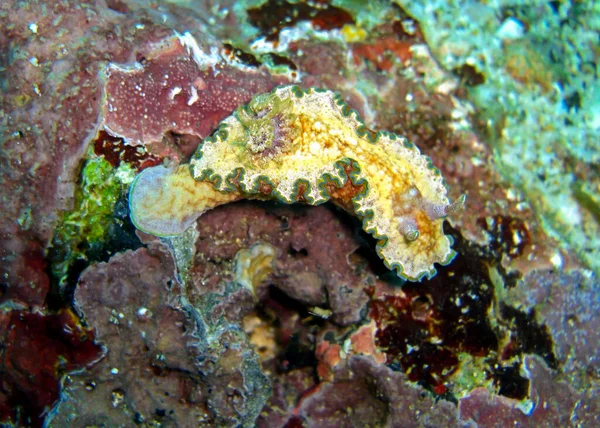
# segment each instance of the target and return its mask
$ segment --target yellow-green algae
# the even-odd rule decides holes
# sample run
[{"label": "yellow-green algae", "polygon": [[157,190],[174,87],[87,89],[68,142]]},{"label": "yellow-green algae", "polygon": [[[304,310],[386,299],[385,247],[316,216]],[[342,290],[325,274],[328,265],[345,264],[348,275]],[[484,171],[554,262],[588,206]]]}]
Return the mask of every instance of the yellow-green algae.
[{"label": "yellow-green algae", "polygon": [[109,225],[114,221],[114,210],[117,200],[127,189],[132,180],[135,173],[133,169],[126,164],[114,169],[111,164],[104,159],[91,154],[82,168],[81,177],[81,183],[75,194],[75,200],[73,209],[62,213],[54,232],[52,244],[54,254],[52,266],[52,274],[61,284],[65,281],[68,274],[68,270],[75,260],[87,260],[87,254],[91,248],[101,246],[105,240]]},{"label": "yellow-green algae", "polygon": [[362,219],[364,229],[378,240],[377,252],[387,265],[403,278],[417,280],[435,274],[434,263],[447,264],[452,260],[451,239],[443,234],[442,225],[445,216],[463,207],[464,196],[450,205],[443,177],[428,157],[420,154],[418,149],[404,138],[387,132],[375,133],[367,129],[356,111],[349,108],[339,96],[330,91],[312,88],[304,91],[295,86],[282,86],[269,93],[256,96],[247,106],[241,107],[221,123],[217,131],[200,145],[190,164],[172,168],[161,166],[147,169],[135,179],[130,194],[131,220],[139,229],[158,236],[171,236],[183,233],[204,212],[219,205],[243,198],[274,199],[287,203],[301,202],[313,205],[331,201]]}]

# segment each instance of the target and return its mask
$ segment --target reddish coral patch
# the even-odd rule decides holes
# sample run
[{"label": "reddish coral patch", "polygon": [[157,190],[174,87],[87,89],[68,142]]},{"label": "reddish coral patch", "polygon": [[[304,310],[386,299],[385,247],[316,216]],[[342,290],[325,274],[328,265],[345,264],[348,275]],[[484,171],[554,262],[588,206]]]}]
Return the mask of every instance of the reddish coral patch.
[{"label": "reddish coral patch", "polygon": [[353,51],[354,61],[356,65],[360,64],[362,60],[367,60],[374,64],[378,70],[389,71],[395,63],[395,58],[402,63],[409,61],[412,57],[410,48],[415,42],[409,41],[402,41],[397,39],[393,36],[388,36],[377,39],[375,43],[358,43],[353,46]]},{"label": "reddish coral patch", "polygon": [[140,171],[146,168],[160,164],[163,160],[158,157],[153,155],[138,147],[125,144],[122,138],[114,137],[104,131],[100,131],[94,143],[94,153],[99,156],[102,156],[115,168],[119,166],[121,162],[125,162]]},{"label": "reddish coral patch", "polygon": [[3,346],[0,363],[0,397],[6,401],[0,402],[0,422],[10,421],[18,425],[42,426],[45,414],[51,409],[59,397],[61,377],[65,374],[85,367],[98,360],[103,354],[102,348],[93,342],[93,331],[82,326],[74,313],[69,310],[64,310],[55,315],[43,315],[19,311],[14,311],[0,318],[0,332]]},{"label": "reddish coral patch", "polygon": [[374,356],[373,357],[377,363],[382,364],[386,362],[386,358],[384,354],[377,351],[375,344],[375,333],[376,327],[373,321],[367,325],[361,327],[350,337],[352,348],[355,353]]},{"label": "reddish coral patch", "polygon": [[256,8],[252,8],[247,11],[251,24],[260,29],[262,33],[269,40],[273,41],[277,40],[282,29],[288,27],[292,27],[297,23],[303,21],[310,21],[318,30],[328,30],[336,28],[340,28],[345,24],[353,23],[354,21],[351,15],[341,8],[331,5],[328,0],[315,0],[311,2],[294,2],[286,0],[271,0]]},{"label": "reddish coral patch", "polygon": [[11,301],[14,304],[22,304],[28,307],[43,307],[48,292],[50,288],[50,281],[46,272],[47,264],[45,259],[44,252],[39,243],[30,236],[24,235],[20,237],[27,243],[20,248],[21,254],[14,258],[14,269],[9,275],[8,279],[14,281],[13,285],[0,286],[0,303]]},{"label": "reddish coral patch", "polygon": [[333,369],[339,364],[341,357],[341,347],[337,344],[331,344],[326,341],[322,341],[316,346],[315,354],[318,360],[317,373],[322,380],[331,380],[333,377]]},{"label": "reddish coral patch", "polygon": [[[221,120],[228,116],[237,107],[248,102],[255,93],[266,92],[275,86],[275,82],[264,72],[239,69],[227,64],[216,55],[203,52],[200,46],[186,47],[180,39],[173,38],[165,42],[165,46],[138,60],[136,67],[113,65],[109,67],[105,88],[104,125],[111,134],[125,138],[127,143],[140,145],[160,142],[169,130],[202,138],[207,136]],[[190,36],[186,43],[193,43]]]}]

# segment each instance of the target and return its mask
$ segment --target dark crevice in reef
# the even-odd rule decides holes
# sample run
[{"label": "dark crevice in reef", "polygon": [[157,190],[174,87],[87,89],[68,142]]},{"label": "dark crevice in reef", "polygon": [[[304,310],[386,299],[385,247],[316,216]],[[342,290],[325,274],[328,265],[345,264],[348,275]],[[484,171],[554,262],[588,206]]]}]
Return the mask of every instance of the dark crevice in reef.
[{"label": "dark crevice in reef", "polygon": [[261,56],[261,59],[263,62],[271,64],[273,66],[287,66],[291,70],[297,70],[298,66],[294,62],[288,58],[282,55],[273,53],[268,53]]},{"label": "dark crevice in reef", "polygon": [[288,254],[293,258],[303,258],[308,256],[308,251],[304,248],[299,249],[297,250],[291,246],[288,250]]},{"label": "dark crevice in reef", "polygon": [[[492,265],[498,271],[500,261],[499,246],[480,246],[463,238],[460,232],[445,223],[445,233],[453,237],[457,256],[449,266],[437,266],[437,276],[419,283],[407,282],[402,286],[403,294],[377,297],[373,294],[370,306],[370,316],[377,322],[376,345],[386,352],[391,369],[404,371],[409,379],[434,392],[438,398],[455,401],[451,390],[446,385],[452,374],[460,370],[461,364],[459,356],[464,352],[474,357],[483,357],[483,370],[492,380],[501,395],[518,399],[526,398],[528,392],[529,380],[520,375],[522,356],[529,353],[540,355],[551,368],[556,368],[557,362],[552,350],[552,340],[546,328],[536,323],[534,312],[524,313],[500,302],[499,328],[494,328],[489,316],[495,297],[495,287],[490,277],[489,270]],[[511,342],[508,353],[500,347],[502,335],[509,335]]]},{"label": "dark crevice in reef", "polygon": [[501,303],[500,307],[502,318],[509,322],[512,334],[510,352],[504,357],[508,358],[515,354],[528,353],[538,355],[543,358],[546,363],[551,369],[558,369],[558,361],[553,351],[553,345],[551,336],[546,326],[539,324],[536,320],[535,311],[532,309],[527,313],[503,303]]},{"label": "dark crevice in reef", "polygon": [[257,315],[275,328],[278,347],[279,351],[276,357],[276,368],[281,374],[306,367],[316,368],[317,362],[315,355],[313,334],[324,325],[325,321],[319,318],[312,317],[307,306],[303,303],[291,297],[275,286],[271,284],[266,295],[257,306]]},{"label": "dark crevice in reef", "polygon": [[[352,262],[351,267],[358,269],[363,269],[367,268],[377,276],[388,278],[392,281],[400,280],[395,274],[387,269],[381,258],[377,254],[375,250],[376,244],[376,240],[370,236],[365,234],[361,239],[362,244],[349,256]],[[395,276],[397,278],[393,278],[391,275]]]},{"label": "dark crevice in reef", "polygon": [[278,356],[279,362],[278,368],[280,372],[285,373],[297,369],[305,367],[316,367],[317,363],[313,347],[306,346],[306,344],[301,343],[299,336],[292,336],[280,355]]},{"label": "dark crevice in reef", "polygon": [[456,230],[448,227],[446,232],[454,237],[457,256],[449,266],[437,266],[437,275],[420,283],[406,282],[402,287],[403,294],[374,299],[371,303],[371,317],[377,321],[379,329],[375,336],[378,347],[384,349],[393,368],[404,371],[410,380],[418,383],[451,401],[453,397],[444,385],[451,375],[460,369],[459,353],[466,353],[476,356],[494,355],[498,347],[498,338],[487,317],[493,298],[493,289],[485,260],[478,256],[479,252],[466,242]]},{"label": "dark crevice in reef", "polygon": [[531,244],[531,237],[528,229],[524,221],[518,218],[507,216],[497,215],[493,217],[481,218],[477,220],[477,225],[485,231],[489,238],[489,244],[488,249],[491,250],[491,255],[498,261],[504,256],[510,258],[518,257],[522,255],[526,247]]},{"label": "dark crevice in reef", "polygon": [[267,297],[264,301],[264,305],[269,306],[281,307],[281,309],[289,311],[297,312],[301,317],[307,317],[309,314],[305,304],[291,297],[281,290],[274,285],[270,285],[269,288]]},{"label": "dark crevice in reef", "polygon": [[229,43],[223,43],[224,54],[236,59],[239,62],[247,66],[258,68],[262,63],[257,59],[255,55],[246,52],[241,49],[235,47]]},{"label": "dark crevice in reef", "polygon": [[478,70],[475,66],[468,64],[464,64],[458,67],[457,67],[452,70],[453,74],[460,78],[461,84],[467,86],[472,87],[480,85],[485,83],[485,75]]},{"label": "dark crevice in reef", "polygon": [[310,21],[316,29],[323,30],[328,30],[342,27],[346,24],[353,24],[354,20],[350,13],[341,8],[331,5],[328,1],[304,2],[296,2],[288,0],[269,0],[257,8],[251,8],[247,10],[248,17],[251,24],[259,29],[264,36],[270,41],[276,41],[282,29],[292,27],[302,21]]},{"label": "dark crevice in reef", "polygon": [[489,245],[484,246],[473,244],[466,240],[446,222],[444,225],[444,232],[454,237],[455,241],[454,249],[459,253],[468,254],[470,258],[478,259],[486,266],[493,266],[501,276],[506,287],[510,288],[514,287],[522,276],[520,272],[516,271],[507,271],[502,262],[504,258],[511,259],[522,255],[526,247],[531,245],[530,234],[524,223],[519,219],[503,216],[496,216],[491,218],[478,218],[477,223],[484,231],[488,235]]},{"label": "dark crevice in reef", "polygon": [[331,204],[326,204],[326,206],[336,213],[336,216],[345,227],[353,232],[353,237],[357,244],[357,248],[349,255],[350,267],[356,270],[367,270],[378,276],[384,277],[392,282],[396,282],[400,281],[400,284],[404,283],[395,273],[390,271],[385,265],[383,261],[378,255],[376,251],[377,241],[373,236],[365,231],[362,226],[362,220]]},{"label": "dark crevice in reef", "polygon": [[[500,394],[512,398],[522,399],[527,396],[529,381],[519,374],[520,362],[507,366],[505,362],[516,356],[520,357],[525,354],[535,354],[541,356],[552,370],[557,368],[557,360],[553,352],[552,338],[545,326],[538,323],[535,318],[535,313],[533,309],[526,313],[514,308],[502,302],[498,302],[500,307],[499,320],[506,330],[506,334],[510,335],[511,343],[505,350],[497,349],[498,344],[488,349],[496,348],[500,355],[488,360],[491,375]],[[501,265],[503,257],[511,258],[521,255],[525,246],[530,244],[530,235],[523,223],[517,219],[498,216],[486,224],[486,230],[490,235],[491,242],[489,246],[480,246],[469,242],[447,224],[446,233],[450,234],[455,240],[454,248],[460,254],[451,265],[443,269],[456,269],[462,253],[471,259],[471,264],[477,262],[482,269],[481,273],[485,275],[491,292],[493,292],[493,286],[489,277],[487,266],[492,266],[502,275],[505,287],[513,287],[521,277],[520,272],[507,272]],[[518,240],[514,239],[515,235],[520,236]]]},{"label": "dark crevice in reef", "polygon": [[264,65],[270,68],[282,67],[286,67],[290,72],[291,77],[295,78],[297,75],[298,66],[290,59],[283,55],[274,53],[267,53],[257,56],[231,44],[232,43],[223,43],[223,54],[230,60],[242,64],[249,67],[258,68]]},{"label": "dark crevice in reef", "polygon": [[66,306],[71,306],[73,302],[74,293],[80,274],[89,266],[90,262],[82,258],[78,258],[72,261],[68,268],[66,277],[60,278],[52,271],[52,266],[64,260],[64,255],[61,249],[52,246],[49,250],[47,258],[49,262],[47,272],[50,281],[51,287],[46,299],[46,305],[50,311],[57,311]]},{"label": "dark crevice in reef", "polygon": [[513,365],[495,368],[493,371],[494,384],[498,389],[498,394],[511,398],[519,400],[524,400],[528,396],[530,380],[523,377],[520,374],[519,364],[513,364]]},{"label": "dark crevice in reef", "polygon": [[76,249],[81,255],[71,260],[66,270],[66,277],[58,277],[55,267],[67,261],[70,257],[71,248],[65,243],[54,241],[48,252],[47,258],[48,264],[47,273],[51,281],[51,289],[46,301],[49,310],[58,310],[66,305],[69,306],[73,304],[74,292],[81,273],[90,265],[99,262],[107,262],[114,254],[128,250],[134,250],[139,248],[143,245],[135,233],[135,229],[129,217],[128,194],[123,194],[117,200],[114,207],[112,220],[108,225],[104,239],[97,241],[83,240]]},{"label": "dark crevice in reef", "polygon": [[122,161],[134,167],[144,167],[154,165],[159,162],[159,159],[145,151],[139,150],[140,146],[130,145],[125,144],[123,139],[118,137],[113,136],[104,131],[99,132],[93,144],[94,154],[101,157],[109,163],[115,168],[119,167]]}]

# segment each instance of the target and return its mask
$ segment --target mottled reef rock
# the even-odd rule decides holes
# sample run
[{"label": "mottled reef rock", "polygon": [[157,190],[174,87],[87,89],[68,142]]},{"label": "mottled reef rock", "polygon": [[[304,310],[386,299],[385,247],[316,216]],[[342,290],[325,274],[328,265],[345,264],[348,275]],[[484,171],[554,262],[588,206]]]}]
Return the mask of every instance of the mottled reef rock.
[{"label": "mottled reef rock", "polygon": [[[125,0],[89,1],[6,1],[0,4],[0,354],[0,426],[122,425],[241,426],[491,426],[518,424],[524,426],[600,425],[597,311],[600,303],[598,278],[572,252],[577,233],[547,235],[549,213],[532,197],[541,188],[562,186],[554,179],[571,170],[578,179],[552,195],[572,194],[584,210],[577,227],[587,233],[597,229],[596,170],[586,161],[558,151],[551,170],[538,155],[534,188],[515,187],[504,180],[506,155],[542,141],[512,138],[499,157],[496,137],[509,138],[516,123],[510,112],[492,119],[480,111],[481,94],[501,77],[491,65],[450,67],[445,52],[461,47],[438,35],[434,18],[413,4],[411,16],[399,1],[371,2],[368,11],[352,0],[305,2],[263,0],[180,3]],[[256,95],[291,82],[301,88],[322,87],[339,93],[344,102],[359,112],[367,127],[404,135],[430,157],[448,183],[450,201],[467,194],[465,211],[443,223],[444,233],[453,238],[457,259],[423,282],[403,282],[376,257],[375,242],[352,216],[329,204],[312,207],[255,201],[235,202],[205,213],[183,237],[158,239],[135,230],[129,218],[128,192],[135,175],[151,166],[184,164],[217,124]],[[528,44],[507,42],[506,33],[483,26],[478,31],[515,59],[506,68],[521,96],[552,88],[560,73],[540,73],[541,59],[533,56],[524,75],[514,67]],[[521,20],[530,28],[542,27],[554,1],[525,10],[506,8],[492,19]],[[568,26],[578,22],[567,1],[555,11]],[[591,50],[585,57],[596,63]]]},{"label": "mottled reef rock", "polygon": [[[203,320],[207,313],[202,314],[179,299],[182,291],[173,279],[174,266],[169,254],[155,244],[150,244],[149,248],[120,254],[85,271],[81,276],[75,296],[75,302],[85,316],[85,322],[95,327],[98,341],[107,345],[107,352],[104,359],[86,373],[70,375],[59,411],[51,421],[56,427],[71,424],[82,425],[148,423],[175,423],[186,426],[207,425],[251,425],[265,401],[269,391],[268,383],[241,333],[224,329],[214,331],[210,321]],[[207,334],[214,335],[207,344]]]}]

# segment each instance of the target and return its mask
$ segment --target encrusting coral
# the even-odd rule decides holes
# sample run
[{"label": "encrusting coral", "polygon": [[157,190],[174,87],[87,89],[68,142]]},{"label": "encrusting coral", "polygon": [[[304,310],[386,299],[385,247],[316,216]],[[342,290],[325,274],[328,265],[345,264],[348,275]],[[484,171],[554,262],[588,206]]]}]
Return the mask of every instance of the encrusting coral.
[{"label": "encrusting coral", "polygon": [[452,259],[451,238],[444,235],[442,228],[443,218],[463,207],[465,196],[450,204],[443,178],[427,156],[421,155],[419,150],[405,138],[386,132],[373,132],[366,128],[356,111],[349,108],[339,96],[330,91],[312,88],[304,91],[295,86],[282,86],[269,93],[256,96],[248,105],[239,108],[220,124],[216,132],[199,146],[190,164],[171,169],[161,166],[144,170],[131,185],[130,204],[132,221],[140,230],[159,236],[170,236],[182,233],[204,212],[219,205],[243,198],[260,199],[275,199],[288,203],[301,202],[316,206],[329,200],[363,220],[363,228],[378,240],[377,251],[387,266],[403,278],[414,280],[435,275],[434,263],[448,264]]}]

